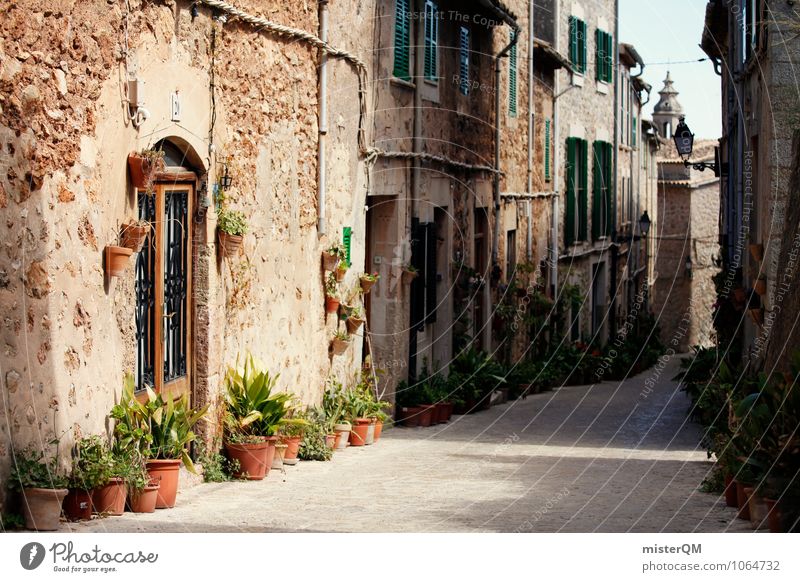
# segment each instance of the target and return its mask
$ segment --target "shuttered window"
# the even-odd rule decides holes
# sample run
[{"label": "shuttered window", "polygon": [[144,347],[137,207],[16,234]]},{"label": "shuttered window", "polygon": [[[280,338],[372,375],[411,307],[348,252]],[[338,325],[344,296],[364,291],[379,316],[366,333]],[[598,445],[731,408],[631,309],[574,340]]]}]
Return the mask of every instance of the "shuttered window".
[{"label": "shuttered window", "polygon": [[631,145],[634,147],[638,146],[637,145],[637,125],[638,121],[636,116],[633,116],[632,121],[632,130]]},{"label": "shuttered window", "polygon": [[470,75],[469,61],[470,53],[470,32],[468,28],[462,26],[460,29],[460,57],[459,61],[460,65],[459,72],[459,88],[462,95],[468,95],[470,87],[469,75]]},{"label": "shuttered window", "polygon": [[544,179],[549,182],[551,179],[551,119],[545,119],[544,140]]},{"label": "shuttered window", "polygon": [[593,190],[592,213],[592,236],[594,240],[611,235],[613,228],[612,201],[612,145],[606,142],[595,141],[593,145]]},{"label": "shuttered window", "polygon": [[588,145],[585,140],[578,138],[568,138],[566,146],[567,154],[567,185],[565,231],[565,245],[571,245],[579,241],[585,241],[587,237],[588,209],[588,177],[587,154]]},{"label": "shuttered window", "polygon": [[411,16],[409,6],[409,0],[396,0],[395,5],[394,59],[393,76],[407,81],[411,81],[410,70],[410,22]]},{"label": "shuttered window", "polygon": [[573,69],[576,73],[584,74],[586,69],[587,52],[586,47],[586,23],[573,16],[569,16],[569,33],[570,37],[569,54],[570,61]]},{"label": "shuttered window", "polygon": [[600,81],[611,83],[613,79],[614,52],[613,45],[613,36],[600,29],[596,29],[596,78]]},{"label": "shuttered window", "polygon": [[[518,57],[517,44],[514,44],[510,50],[509,67],[509,115],[512,117],[516,117],[517,113],[517,92],[518,76],[517,72],[518,64]],[[516,38],[516,32],[512,32],[511,41],[513,42]]]},{"label": "shuttered window", "polygon": [[424,65],[424,77],[427,81],[438,82],[438,39],[439,17],[437,3],[431,0],[426,0],[424,16],[425,30]]}]

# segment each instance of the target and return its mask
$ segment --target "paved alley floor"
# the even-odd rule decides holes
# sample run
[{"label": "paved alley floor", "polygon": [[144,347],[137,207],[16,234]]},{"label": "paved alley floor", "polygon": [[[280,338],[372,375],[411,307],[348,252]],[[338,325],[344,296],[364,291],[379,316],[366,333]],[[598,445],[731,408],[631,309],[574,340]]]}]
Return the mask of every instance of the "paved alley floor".
[{"label": "paved alley floor", "polygon": [[[263,482],[202,484],[180,492],[175,509],[65,525],[74,531],[179,532],[219,532],[309,531],[338,532],[692,532],[752,531],[718,496],[702,493],[697,489],[711,466],[700,443],[700,429],[686,420],[687,399],[671,379],[677,371],[679,358],[675,356],[661,372],[654,369],[620,383],[604,383],[589,387],[568,387],[509,403],[473,415],[457,416],[448,424],[427,428],[396,428],[385,432],[379,444],[336,452],[333,462],[302,462],[282,473],[273,471]],[[647,379],[657,381],[651,393],[643,390]]]}]

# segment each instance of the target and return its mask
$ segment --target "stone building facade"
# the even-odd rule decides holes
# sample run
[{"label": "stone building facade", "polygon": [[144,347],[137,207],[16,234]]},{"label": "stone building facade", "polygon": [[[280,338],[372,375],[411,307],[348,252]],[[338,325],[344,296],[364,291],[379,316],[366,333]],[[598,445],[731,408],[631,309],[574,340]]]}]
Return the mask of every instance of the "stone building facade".
[{"label": "stone building facade", "polygon": [[[720,159],[724,169],[720,185],[721,241],[724,277],[718,290],[720,301],[730,303],[738,293],[751,297],[747,307],[757,310],[754,317],[746,317],[742,305],[738,305],[742,321],[743,357],[758,366],[764,364],[770,370],[776,365],[786,366],[799,341],[795,314],[784,301],[795,294],[791,290],[798,279],[795,263],[800,244],[791,177],[798,161],[792,147],[798,122],[796,69],[800,60],[800,40],[797,33],[797,14],[791,3],[768,0],[711,0],[707,3],[705,27],[700,44],[712,61],[722,87],[722,137],[720,141]],[[762,285],[767,288],[762,295],[753,296],[751,290]]]},{"label": "stone building facade", "polygon": [[[104,432],[107,414],[120,392],[125,371],[165,392],[189,392],[195,405],[217,402],[224,368],[249,350],[280,376],[279,387],[308,403],[319,402],[326,377],[350,375],[362,359],[358,341],[342,356],[331,358],[328,348],[338,322],[325,312],[320,252],[351,228],[351,268],[341,286],[354,290],[365,258],[366,160],[359,150],[359,71],[353,60],[328,56],[332,91],[328,96],[328,167],[324,230],[320,228],[318,160],[320,50],[297,35],[275,35],[269,25],[252,23],[201,2],[132,0],[128,2],[3,2],[0,26],[0,199],[2,350],[0,362],[4,400],[0,420],[0,482],[6,482],[13,449],[61,437],[61,453],[67,452],[75,435]],[[331,3],[331,44],[368,59],[372,53],[370,19],[353,19],[354,3]],[[223,260],[217,248],[216,219],[225,164],[233,184],[224,193],[224,205],[245,212],[250,227],[240,256]],[[121,277],[110,277],[104,267],[104,248],[119,244],[121,223],[142,216],[154,225],[144,252],[134,255]],[[317,3],[236,2],[241,11],[316,34],[320,28]],[[167,171],[158,177],[152,197],[133,189],[127,173],[127,154],[154,146],[166,152]],[[164,317],[162,341],[155,340],[154,321]]]}]

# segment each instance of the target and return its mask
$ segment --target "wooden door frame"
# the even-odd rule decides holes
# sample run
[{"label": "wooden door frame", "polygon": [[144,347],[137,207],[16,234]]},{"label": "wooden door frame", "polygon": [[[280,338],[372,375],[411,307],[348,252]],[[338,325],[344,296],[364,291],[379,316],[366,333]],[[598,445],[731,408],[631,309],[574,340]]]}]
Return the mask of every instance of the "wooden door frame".
[{"label": "wooden door frame", "polygon": [[186,369],[184,377],[165,384],[164,380],[164,339],[155,342],[154,371],[156,391],[173,398],[178,398],[186,394],[191,398],[192,390],[194,358],[194,334],[193,268],[193,206],[197,183],[197,174],[185,171],[173,172],[159,172],[155,178],[157,227],[155,234],[156,261],[155,304],[156,313],[154,331],[157,338],[164,338],[164,317],[165,235],[166,225],[162,222],[166,212],[166,191],[187,191],[186,232]]}]

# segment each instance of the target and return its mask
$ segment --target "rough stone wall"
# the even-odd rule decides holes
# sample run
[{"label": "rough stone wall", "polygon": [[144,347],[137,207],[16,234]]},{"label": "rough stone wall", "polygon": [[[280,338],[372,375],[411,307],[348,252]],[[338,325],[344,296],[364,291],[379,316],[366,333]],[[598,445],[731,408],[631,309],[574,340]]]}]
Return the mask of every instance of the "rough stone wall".
[{"label": "rough stone wall", "polygon": [[[195,293],[195,402],[216,401],[223,368],[249,349],[273,371],[281,373],[280,386],[308,402],[318,402],[326,376],[349,374],[360,359],[360,342],[331,363],[327,349],[336,325],[324,312],[320,251],[341,236],[342,226],[353,226],[353,266],[344,285],[352,290],[363,267],[364,171],[356,157],[355,77],[345,64],[334,63],[328,197],[328,235],[319,239],[316,229],[317,53],[300,42],[287,42],[256,31],[240,22],[213,24],[206,8],[192,19],[189,2],[133,2],[127,23],[129,43],[128,71],[123,66],[125,20],[122,2],[53,2],[3,3],[0,36],[0,238],[5,241],[0,258],[0,310],[3,314],[1,374],[4,399],[0,443],[0,481],[5,482],[13,448],[63,435],[61,453],[68,451],[72,435],[103,432],[107,413],[117,396],[124,372],[135,369],[134,274],[130,267],[122,278],[105,281],[101,252],[107,244],[116,244],[120,222],[136,215],[136,201],[126,176],[126,155],[170,136],[194,150],[212,185],[220,156],[230,156],[234,183],[228,203],[246,212],[250,225],[243,258],[252,265],[245,279],[231,276],[240,263],[217,260],[214,211],[193,225]],[[316,34],[317,4],[239,0],[237,7]],[[145,83],[145,100],[151,116],[137,132],[125,118],[121,104],[124,75],[133,69]],[[212,132],[210,107],[211,29],[216,26],[216,119]],[[348,47],[369,57],[370,36],[353,27],[345,40]],[[180,123],[170,122],[169,94],[178,89],[183,109]],[[216,149],[209,158],[209,135]]]}]

